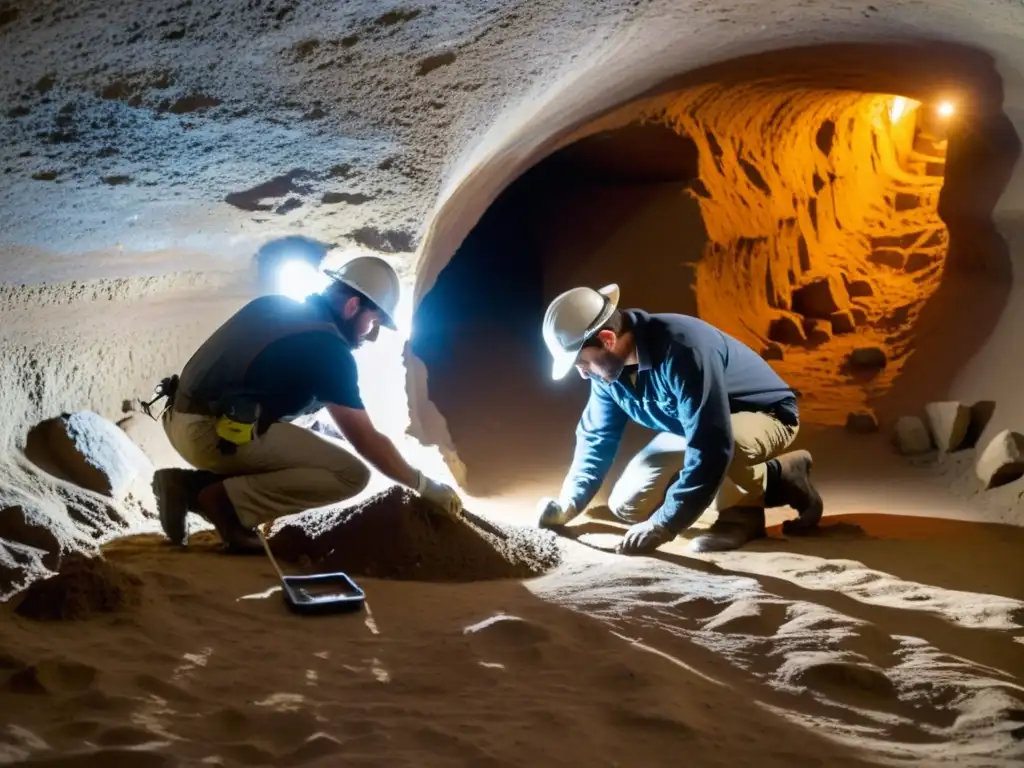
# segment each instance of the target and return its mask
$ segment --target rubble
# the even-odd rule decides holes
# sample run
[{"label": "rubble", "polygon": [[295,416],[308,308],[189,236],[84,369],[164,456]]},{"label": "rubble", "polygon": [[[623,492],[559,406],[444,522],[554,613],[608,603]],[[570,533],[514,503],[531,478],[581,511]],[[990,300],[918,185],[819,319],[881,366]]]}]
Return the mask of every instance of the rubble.
[{"label": "rubble", "polygon": [[784,359],[784,355],[782,347],[778,343],[770,342],[761,350],[760,355],[764,360],[780,360]]},{"label": "rubble", "polygon": [[793,345],[802,344],[807,341],[800,316],[789,313],[783,313],[771,322],[768,335],[770,340],[784,344]]},{"label": "rubble", "polygon": [[828,320],[836,312],[847,309],[850,303],[849,296],[844,282],[839,276],[832,274],[819,278],[793,291],[792,296],[792,306],[794,311],[806,317]]},{"label": "rubble", "polygon": [[879,369],[883,368],[887,365],[888,361],[886,354],[881,348],[875,347],[861,347],[853,350],[848,357],[849,364],[854,368],[867,369],[875,368]]},{"label": "rubble", "polygon": [[977,476],[986,489],[1003,486],[1024,476],[1024,435],[1004,429],[991,440],[978,459],[975,467]]},{"label": "rubble", "polygon": [[931,436],[923,420],[915,416],[904,416],[897,420],[894,426],[893,442],[897,450],[904,455],[916,455],[930,452],[933,448]]},{"label": "rubble", "polygon": [[962,444],[967,435],[971,420],[971,411],[970,407],[954,401],[928,403],[925,407],[925,412],[932,437],[939,450],[945,453],[957,450]]},{"label": "rubble", "polygon": [[830,321],[814,318],[806,318],[804,324],[807,340],[809,344],[816,346],[826,343],[832,339],[832,333]]},{"label": "rubble", "polygon": [[837,334],[846,334],[854,331],[857,324],[852,311],[850,310],[843,310],[833,314],[830,319],[832,333]]}]

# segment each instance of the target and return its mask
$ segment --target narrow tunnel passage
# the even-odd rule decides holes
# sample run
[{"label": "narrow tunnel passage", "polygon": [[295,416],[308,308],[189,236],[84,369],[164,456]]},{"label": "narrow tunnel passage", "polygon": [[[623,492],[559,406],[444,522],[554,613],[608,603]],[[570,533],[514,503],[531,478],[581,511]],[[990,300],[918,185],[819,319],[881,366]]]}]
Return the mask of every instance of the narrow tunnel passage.
[{"label": "narrow tunnel passage", "polygon": [[[1012,165],[1020,146],[999,110],[1000,90],[991,73],[971,69],[958,80],[949,76],[950,58],[919,57],[900,90],[870,91],[871,73],[850,77],[811,67],[806,55],[793,61],[776,57],[778,71],[747,61],[709,82],[692,82],[618,110],[615,120],[544,159],[505,190],[454,256],[420,306],[414,350],[427,364],[430,398],[445,417],[474,494],[499,493],[511,482],[555,489],[571,455],[574,426],[588,389],[578,381],[550,382],[539,327],[546,302],[572,285],[619,283],[624,306],[698,315],[759,351],[801,394],[804,423],[839,427],[851,412],[884,403],[893,394],[917,407],[941,388],[978,344],[1000,311],[1006,252],[990,221],[1000,186],[997,169]],[[995,275],[969,332],[944,348],[934,317],[949,318],[951,274],[971,271]],[[849,362],[855,349],[880,349],[885,365],[861,369]],[[924,377],[933,391],[901,392],[901,374],[913,358],[916,385]],[[850,50],[834,56],[822,48],[817,60],[850,69]],[[650,435],[628,434],[620,464]],[[874,77],[880,85],[894,86],[891,73]]]}]

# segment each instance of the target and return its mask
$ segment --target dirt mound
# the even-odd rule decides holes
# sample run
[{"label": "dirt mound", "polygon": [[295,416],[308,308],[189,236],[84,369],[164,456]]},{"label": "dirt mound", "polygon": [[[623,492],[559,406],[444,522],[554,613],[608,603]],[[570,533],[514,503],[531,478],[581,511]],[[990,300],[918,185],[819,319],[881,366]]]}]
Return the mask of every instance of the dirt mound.
[{"label": "dirt mound", "polygon": [[137,575],[99,557],[94,558],[75,553],[70,556],[54,576],[34,583],[28,587],[16,609],[17,614],[33,620],[77,620],[87,618],[96,613],[114,612],[135,606],[141,601],[142,581]]},{"label": "dirt mound", "polygon": [[318,570],[341,570],[353,575],[402,580],[462,582],[537,576],[559,564],[562,555],[556,537],[548,531],[493,524],[468,513],[464,522],[451,520],[432,512],[424,501],[405,489],[394,487],[356,507],[328,513],[285,526],[271,538],[272,548],[277,557],[294,562],[309,560]]}]

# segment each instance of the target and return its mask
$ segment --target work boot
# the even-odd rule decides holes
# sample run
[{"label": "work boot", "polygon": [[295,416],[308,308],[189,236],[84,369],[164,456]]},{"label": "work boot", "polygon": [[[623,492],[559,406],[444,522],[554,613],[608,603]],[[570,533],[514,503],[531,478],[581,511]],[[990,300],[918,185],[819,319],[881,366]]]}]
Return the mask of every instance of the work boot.
[{"label": "work boot", "polygon": [[154,474],[152,485],[162,529],[170,541],[175,545],[184,546],[188,545],[188,534],[186,519],[189,511],[198,512],[198,498],[200,490],[217,479],[217,475],[205,471],[173,468],[157,470]]},{"label": "work boot", "polygon": [[262,552],[262,543],[256,531],[245,527],[239,519],[222,481],[205,486],[199,494],[197,512],[214,526],[224,545],[225,551],[232,554],[252,554]]},{"label": "work boot", "polygon": [[798,450],[781,455],[767,462],[767,475],[768,479],[765,496],[765,506],[768,508],[788,506],[797,511],[799,518],[783,522],[783,532],[789,534],[798,534],[816,528],[823,513],[823,500],[813,485],[810,478],[813,461],[811,454],[805,450]]},{"label": "work boot", "polygon": [[689,547],[692,551],[702,552],[734,550],[753,540],[765,537],[765,513],[763,507],[733,507],[719,512],[717,520],[706,532],[699,535],[690,542]]}]

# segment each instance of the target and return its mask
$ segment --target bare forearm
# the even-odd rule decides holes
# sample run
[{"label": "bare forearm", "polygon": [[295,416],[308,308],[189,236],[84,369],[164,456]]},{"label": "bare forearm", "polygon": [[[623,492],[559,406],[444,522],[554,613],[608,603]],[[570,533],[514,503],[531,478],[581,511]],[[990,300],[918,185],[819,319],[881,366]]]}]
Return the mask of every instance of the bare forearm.
[{"label": "bare forearm", "polygon": [[380,433],[375,433],[364,440],[362,445],[355,446],[362,456],[371,464],[383,474],[395,481],[411,488],[417,488],[420,473],[408,464],[388,437]]}]

